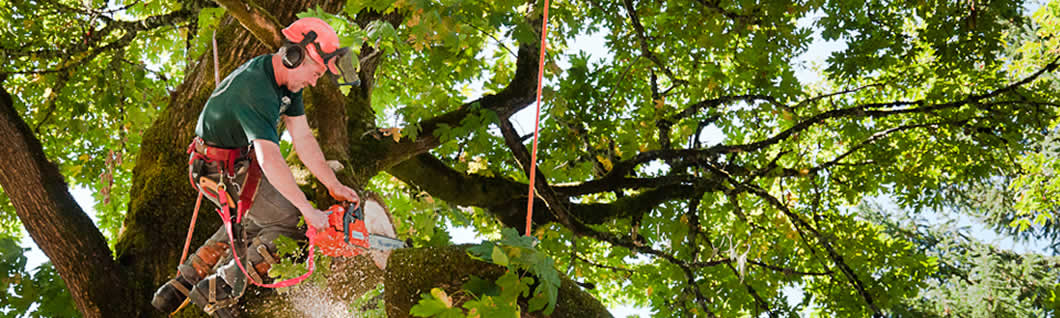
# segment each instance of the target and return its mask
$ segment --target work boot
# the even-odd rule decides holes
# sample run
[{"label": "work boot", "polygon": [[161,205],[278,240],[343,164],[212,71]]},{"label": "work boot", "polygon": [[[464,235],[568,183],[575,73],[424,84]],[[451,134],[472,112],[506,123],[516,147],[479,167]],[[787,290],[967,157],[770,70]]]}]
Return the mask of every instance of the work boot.
[{"label": "work boot", "polygon": [[198,283],[190,292],[190,300],[208,314],[214,317],[227,318],[236,317],[235,306],[239,299],[233,297],[233,289],[225,280],[215,274]]},{"label": "work boot", "polygon": [[183,303],[190,293],[193,286],[188,280],[178,273],[178,275],[159,288],[154,295],[151,304],[156,308],[165,313],[171,313],[177,310]]},{"label": "work boot", "polygon": [[212,268],[218,261],[221,256],[227,251],[228,247],[226,244],[219,242],[207,242],[192,255],[189,261],[178,266],[178,271],[175,277],[159,288],[154,295],[152,301],[152,305],[161,311],[168,313],[172,313],[180,308],[190,293],[196,283],[212,272]]}]

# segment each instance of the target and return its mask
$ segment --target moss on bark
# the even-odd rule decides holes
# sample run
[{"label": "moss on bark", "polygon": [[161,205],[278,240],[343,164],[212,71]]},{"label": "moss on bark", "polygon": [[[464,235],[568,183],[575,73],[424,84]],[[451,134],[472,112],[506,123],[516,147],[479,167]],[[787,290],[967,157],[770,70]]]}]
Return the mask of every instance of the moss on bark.
[{"label": "moss on bark", "polygon": [[[421,298],[421,294],[429,293],[432,288],[440,288],[450,295],[454,295],[473,274],[487,280],[494,280],[503,275],[506,269],[500,266],[471,259],[465,250],[466,246],[451,246],[442,248],[405,249],[396,251],[391,255],[385,281],[385,297],[387,305],[387,313],[389,317],[408,317],[410,310]],[[612,317],[607,309],[596,299],[581,289],[567,277],[561,277],[562,283],[558,295],[556,309],[549,317]],[[522,317],[545,317],[539,312],[529,313],[523,312]],[[460,304],[467,300],[466,297],[454,297],[454,301]],[[527,304],[521,303],[524,309]]]}]

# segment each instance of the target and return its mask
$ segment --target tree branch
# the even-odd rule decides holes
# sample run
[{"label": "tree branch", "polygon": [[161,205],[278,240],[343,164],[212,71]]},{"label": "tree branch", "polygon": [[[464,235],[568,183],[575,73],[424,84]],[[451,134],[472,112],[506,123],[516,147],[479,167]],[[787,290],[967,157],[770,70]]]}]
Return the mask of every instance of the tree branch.
[{"label": "tree branch", "polygon": [[779,107],[785,108],[787,107],[771,96],[763,95],[751,95],[741,95],[725,96],[701,101],[694,104],[690,105],[680,112],[673,115],[666,119],[672,123],[675,123],[685,118],[687,118],[697,113],[704,108],[715,108],[720,105],[738,101],[744,101],[748,102],[759,101],[765,101]]},{"label": "tree branch", "polygon": [[642,55],[652,61],[658,67],[665,72],[672,81],[679,84],[687,83],[687,81],[677,78],[674,74],[653,52],[653,51],[647,42],[648,40],[645,34],[644,26],[643,26],[631,0],[624,0],[624,5],[629,15],[638,38]]},{"label": "tree branch", "polygon": [[711,10],[721,14],[727,18],[733,21],[741,21],[746,20],[753,24],[757,24],[761,23],[761,19],[756,17],[752,15],[742,15],[725,9],[721,7],[720,3],[716,0],[712,2],[708,2],[707,0],[697,0],[698,3]]},{"label": "tree branch", "polygon": [[[70,194],[64,178],[56,165],[47,159],[40,142],[14,109],[12,96],[0,85],[0,150],[6,162],[0,170],[0,185],[11,202],[19,219],[35,242],[48,257],[61,275],[79,311],[87,317],[138,317],[136,304],[125,300],[134,298],[125,268],[115,260],[103,235]],[[7,75],[0,74],[0,84]]]},{"label": "tree branch", "polygon": [[56,102],[60,93],[66,86],[69,79],[69,73],[65,72],[59,72],[58,77],[54,86],[51,90],[51,94],[46,97],[44,104],[47,109],[43,117],[38,121],[33,130],[36,135],[40,135],[40,127],[45,123],[46,123],[56,108]]},{"label": "tree branch", "polygon": [[[769,316],[774,318],[778,317],[776,313],[772,311],[769,305],[757,292],[754,287],[747,283],[736,267],[734,267],[730,262],[725,264],[734,274],[740,277],[741,283],[752,297],[759,308],[769,314]],[[755,316],[758,316],[757,312]]]},{"label": "tree branch", "polygon": [[[183,8],[163,15],[153,16],[137,21],[124,21],[108,19],[108,23],[98,30],[93,30],[81,41],[73,47],[65,47],[50,49],[32,50],[24,50],[20,48],[3,48],[8,59],[15,57],[31,56],[38,60],[61,59],[67,58],[75,52],[89,52],[85,57],[75,60],[66,61],[55,71],[63,71],[71,67],[79,66],[91,60],[102,52],[124,46],[133,40],[138,32],[146,31],[161,27],[169,26],[182,23],[195,17],[198,12],[187,8]],[[115,30],[121,30],[125,32],[118,40],[102,46],[98,46],[105,37]],[[40,73],[40,71],[14,71],[13,73]]]},{"label": "tree branch", "polygon": [[[896,101],[884,103],[872,103],[828,111],[816,115],[801,121],[789,128],[771,137],[751,143],[735,145],[718,145],[705,149],[677,149],[673,150],[665,149],[642,152],[627,160],[617,163],[608,177],[623,176],[629,173],[635,166],[654,160],[672,160],[678,158],[688,161],[697,162],[703,162],[710,161],[718,155],[727,153],[756,151],[775,144],[797,133],[808,129],[812,126],[822,123],[829,119],[844,117],[866,117],[879,118],[912,113],[927,113],[945,109],[950,109],[996,97],[1005,92],[1011,91],[1022,85],[1029,83],[1043,74],[1054,70],[1058,67],[1057,58],[1035,73],[1019,81],[998,89],[981,94],[972,95],[961,100],[945,103],[929,105],[925,100],[909,101]],[[702,106],[693,105],[685,110],[697,109]],[[706,101],[708,105],[717,101]]]},{"label": "tree branch", "polygon": [[683,184],[691,184],[696,181],[694,176],[677,174],[679,175],[670,175],[648,178],[637,178],[617,177],[597,179],[573,185],[555,185],[554,187],[559,194],[565,196],[574,196],[615,191],[625,189],[634,189],[656,188],[670,185]]},{"label": "tree branch", "polygon": [[530,168],[534,164],[531,160],[531,155],[521,142],[519,137],[512,125],[509,119],[503,119],[500,124],[501,131],[507,145],[512,152],[516,160],[522,167],[526,175],[530,177],[532,169],[536,182],[533,185],[538,197],[544,200],[548,207],[557,221],[569,228],[574,226],[568,210],[570,202],[568,197],[559,197],[549,184],[546,176],[539,170]]},{"label": "tree branch", "polygon": [[815,237],[825,248],[829,257],[841,271],[874,313],[876,316],[882,313],[866,289],[865,285],[845,262],[842,256],[835,249],[831,242],[803,219],[789,209],[786,205],[763,189],[756,186],[742,183],[738,183],[733,185],[745,188],[750,192],[762,198],[784,213],[792,224],[798,228],[806,229],[813,233]]},{"label": "tree branch", "polygon": [[280,31],[284,26],[267,10],[261,7],[254,1],[214,0],[219,5],[224,8],[227,12],[238,20],[242,26],[253,34],[256,38],[267,46],[274,49],[279,48],[282,44],[283,38]]},{"label": "tree branch", "polygon": [[[389,168],[386,172],[409,184],[424,189],[436,197],[456,205],[482,207],[501,220],[505,225],[518,228],[525,225],[527,184],[500,177],[488,177],[480,175],[471,175],[452,169],[445,163],[431,155],[422,154]],[[568,204],[568,214],[581,222],[573,226],[577,227],[584,224],[600,224],[607,221],[643,213],[663,202],[695,196],[696,187],[709,190],[717,186],[705,181],[695,185],[669,184],[607,203],[592,203]],[[535,213],[533,222],[539,224],[557,221],[549,214]],[[546,209],[545,201],[538,201],[534,209]],[[608,192],[613,190],[601,188],[597,193]],[[566,194],[561,195],[557,194],[557,198],[567,198]]]},{"label": "tree branch", "polygon": [[531,104],[535,98],[537,78],[536,74],[538,56],[534,53],[537,46],[524,44],[519,47],[516,70],[512,80],[506,88],[497,94],[486,95],[474,101],[461,105],[458,109],[417,123],[420,131],[415,141],[408,139],[403,140],[398,143],[390,145],[384,157],[380,162],[381,169],[388,169],[393,165],[434,148],[441,144],[441,140],[435,135],[435,131],[444,125],[451,127],[459,126],[462,120],[478,107],[495,111],[501,120],[506,120],[513,114]]}]

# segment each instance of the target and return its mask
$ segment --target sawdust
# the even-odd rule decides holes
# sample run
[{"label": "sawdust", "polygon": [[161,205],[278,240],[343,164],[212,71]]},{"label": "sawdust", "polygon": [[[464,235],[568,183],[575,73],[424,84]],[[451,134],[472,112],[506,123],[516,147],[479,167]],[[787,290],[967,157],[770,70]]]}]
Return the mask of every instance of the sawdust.
[{"label": "sawdust", "polygon": [[334,299],[328,289],[319,287],[314,284],[301,284],[291,290],[283,296],[290,305],[291,311],[301,314],[305,317],[337,318],[357,316],[344,302]]}]

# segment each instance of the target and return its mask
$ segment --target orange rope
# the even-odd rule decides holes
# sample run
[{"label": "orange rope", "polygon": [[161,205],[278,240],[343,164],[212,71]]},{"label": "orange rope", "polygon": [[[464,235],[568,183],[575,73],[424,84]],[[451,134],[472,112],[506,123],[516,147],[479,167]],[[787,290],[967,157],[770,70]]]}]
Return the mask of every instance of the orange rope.
[{"label": "orange rope", "polygon": [[191,240],[194,232],[194,228],[196,223],[197,216],[202,200],[203,195],[200,190],[191,220],[185,242],[183,250],[182,255],[178,264],[183,264],[187,256],[189,249]]},{"label": "orange rope", "polygon": [[536,172],[536,168],[538,140],[538,133],[540,118],[542,88],[544,65],[545,55],[547,43],[546,39],[548,19],[549,0],[545,0],[544,7],[543,16],[539,62],[539,76],[537,86],[537,101],[534,130],[534,137],[533,141],[531,163],[529,175],[529,185],[525,235],[530,237],[531,233],[534,196],[534,188]]}]

